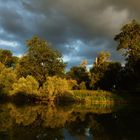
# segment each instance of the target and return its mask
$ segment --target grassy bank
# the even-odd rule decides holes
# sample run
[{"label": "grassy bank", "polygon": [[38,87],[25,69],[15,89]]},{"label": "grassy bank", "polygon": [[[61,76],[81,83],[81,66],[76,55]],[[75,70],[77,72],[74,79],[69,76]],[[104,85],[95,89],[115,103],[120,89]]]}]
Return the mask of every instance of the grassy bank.
[{"label": "grassy bank", "polygon": [[122,97],[114,93],[106,91],[98,90],[94,91],[86,90],[75,90],[73,91],[74,95],[74,98],[77,99],[83,100],[86,104],[99,104],[97,103],[107,104],[122,103],[126,102]]},{"label": "grassy bank", "polygon": [[88,105],[101,104],[111,104],[120,103],[124,103],[126,102],[125,98],[123,98],[119,95],[118,94],[106,91],[98,90],[95,91],[91,90],[72,90],[74,91],[67,92],[64,94],[60,96],[60,95],[55,96],[54,100],[51,100],[51,96],[50,98],[47,96],[34,95],[25,93],[18,93],[14,95],[10,96],[5,96],[5,93],[0,95],[4,95],[4,96],[0,96],[0,101],[7,101],[26,104],[27,103],[40,103],[44,104],[45,103],[49,104],[51,102],[63,104],[64,103],[68,104],[73,103],[83,103]]}]

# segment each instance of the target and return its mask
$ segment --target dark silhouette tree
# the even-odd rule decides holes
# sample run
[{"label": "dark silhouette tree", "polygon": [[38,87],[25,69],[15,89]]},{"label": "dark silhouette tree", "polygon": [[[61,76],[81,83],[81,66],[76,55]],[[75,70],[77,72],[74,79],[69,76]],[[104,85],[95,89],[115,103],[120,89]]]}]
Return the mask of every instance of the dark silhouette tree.
[{"label": "dark silhouette tree", "polygon": [[75,66],[70,69],[67,73],[67,75],[66,73],[67,79],[72,79],[77,81],[78,85],[83,84],[81,85],[85,84],[86,88],[90,88],[89,87],[90,78],[89,73],[86,68],[87,62],[87,60],[85,60],[81,62],[80,66]]}]

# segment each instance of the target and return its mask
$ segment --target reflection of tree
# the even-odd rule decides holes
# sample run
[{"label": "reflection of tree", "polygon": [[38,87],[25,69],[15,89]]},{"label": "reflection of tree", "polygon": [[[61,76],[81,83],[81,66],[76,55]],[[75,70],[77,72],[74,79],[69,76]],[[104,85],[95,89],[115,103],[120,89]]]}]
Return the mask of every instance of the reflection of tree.
[{"label": "reflection of tree", "polygon": [[85,133],[85,128],[89,127],[88,126],[88,123],[84,120],[83,122],[77,113],[77,115],[76,120],[67,124],[67,128],[72,135],[80,135]]},{"label": "reflection of tree", "polygon": [[41,119],[42,124],[41,125],[45,127],[55,128],[58,127],[63,127],[65,124],[69,119],[70,113],[71,115],[71,110],[67,111],[65,111],[62,109],[57,110],[55,106],[40,106],[42,105],[34,106],[30,106],[18,107],[11,105],[10,108],[11,108],[10,112],[10,116],[14,119],[16,124],[23,124],[21,125],[25,126],[35,123],[33,122],[37,122],[37,119]]},{"label": "reflection of tree", "polygon": [[[77,118],[78,117],[82,120],[84,120],[85,114],[89,112],[95,112],[101,114],[99,113],[111,112],[111,107],[97,106],[92,107],[88,106],[84,106],[86,107],[80,105],[72,106],[72,108],[65,109],[61,108],[59,108],[59,109],[54,106],[42,106],[44,105],[28,106],[18,107],[11,104],[9,104],[6,106],[1,107],[6,109],[3,110],[5,111],[0,113],[0,116],[3,123],[4,124],[6,123],[8,123],[8,118],[10,122],[12,117],[13,120],[15,120],[15,123],[21,125],[26,126],[32,124],[38,120],[41,119],[41,125],[45,127],[49,127],[53,128],[60,127],[64,127],[66,122],[72,122],[76,120]],[[77,116],[77,115],[79,111],[79,115]],[[7,128],[9,125],[7,124]],[[110,111],[107,111],[108,110]],[[12,122],[11,123],[12,125]]]},{"label": "reflection of tree", "polygon": [[[48,108],[44,106],[31,106],[17,107],[11,104],[7,104],[9,105],[0,106],[2,108],[0,111],[0,139],[4,140],[4,136],[6,138],[17,140],[25,140],[26,137],[26,140],[36,139],[43,140],[47,139],[48,140],[55,140],[55,139],[59,140],[63,140],[63,132],[62,128],[56,128],[55,127],[56,126],[58,127],[57,124],[53,123],[54,122],[51,123],[55,118],[50,119],[50,122],[46,122],[49,124],[46,124],[47,126],[44,125],[45,124],[45,120],[47,118],[43,118],[43,113],[45,114],[47,111],[46,117],[50,112],[49,110],[48,112]],[[55,128],[51,128],[49,127],[53,127]],[[49,109],[50,111],[51,109],[51,108]],[[53,112],[56,113],[56,111]],[[62,115],[61,112],[60,115]],[[40,123],[43,122],[43,124]],[[47,116],[50,117],[52,116]],[[58,121],[53,121],[56,122]],[[45,128],[46,127],[47,127],[49,128]],[[44,126],[40,126],[42,125]],[[56,115],[57,117],[57,114]]]},{"label": "reflection of tree", "polygon": [[54,107],[50,107],[48,108],[42,108],[41,117],[43,121],[43,126],[45,127],[56,128],[60,127],[64,127],[64,126],[66,122],[67,121],[68,121],[70,113],[71,113],[71,111],[67,111],[67,112],[63,110],[58,110]]},{"label": "reflection of tree", "polygon": [[5,131],[11,128],[13,124],[13,120],[10,115],[10,111],[9,104],[5,104],[7,105],[0,105],[0,131]]},{"label": "reflection of tree", "polygon": [[37,111],[38,107],[36,106],[30,106],[26,107],[18,108],[14,106],[11,106],[11,109],[10,114],[12,118],[14,118],[17,124],[22,124],[26,126],[27,125],[31,124],[36,120],[37,116]]},{"label": "reflection of tree", "polygon": [[78,106],[72,106],[67,108],[46,106],[41,105],[17,107],[11,104],[5,105],[0,105],[0,140],[10,139],[19,140],[25,140],[25,138],[28,140],[34,139],[43,140],[47,139],[48,140],[61,140],[68,137],[67,133],[72,137],[80,140],[89,138],[91,139],[100,140],[104,139],[105,140],[114,140],[114,136],[117,139],[123,139],[124,137],[129,138],[139,138],[138,133],[138,129],[140,125],[139,121],[140,113],[138,112],[125,112],[121,111],[117,113],[116,112],[112,113],[104,113],[102,114],[96,111],[92,110],[93,107],[88,107]]},{"label": "reflection of tree", "polygon": [[73,136],[80,140],[82,139],[86,139],[86,137],[88,137],[92,138],[93,137],[91,133],[91,125],[92,127],[91,119],[91,115],[88,113],[79,113],[73,112],[73,115],[74,113],[76,119],[74,121],[70,122],[67,123],[66,127],[69,133]]}]

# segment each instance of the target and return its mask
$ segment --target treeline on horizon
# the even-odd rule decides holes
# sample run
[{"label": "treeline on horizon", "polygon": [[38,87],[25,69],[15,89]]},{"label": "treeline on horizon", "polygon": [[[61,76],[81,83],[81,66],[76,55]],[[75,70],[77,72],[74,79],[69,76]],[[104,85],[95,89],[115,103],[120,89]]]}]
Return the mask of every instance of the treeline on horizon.
[{"label": "treeline on horizon", "polygon": [[123,26],[120,33],[116,35],[114,39],[118,42],[118,46],[116,50],[122,50],[122,53],[126,61],[125,66],[122,66],[120,62],[116,62],[110,61],[110,52],[100,52],[96,58],[91,69],[89,70],[86,69],[87,61],[85,60],[81,60],[81,64],[77,66],[72,67],[67,73],[65,70],[67,64],[63,62],[61,53],[53,48],[48,42],[37,37],[33,37],[33,38],[27,41],[27,52],[20,58],[13,56],[12,52],[9,50],[0,49],[0,94],[5,94],[14,95],[20,93],[26,93],[32,95],[32,94],[45,96],[53,98],[57,95],[60,95],[70,90],[106,90],[110,91],[114,90],[136,92],[140,92],[140,24],[134,20],[129,23]]}]

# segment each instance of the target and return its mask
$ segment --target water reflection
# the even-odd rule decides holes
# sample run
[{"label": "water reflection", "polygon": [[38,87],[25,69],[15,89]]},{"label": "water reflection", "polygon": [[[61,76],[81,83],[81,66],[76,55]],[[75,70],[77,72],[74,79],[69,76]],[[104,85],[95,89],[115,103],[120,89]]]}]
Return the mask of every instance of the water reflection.
[{"label": "water reflection", "polygon": [[9,103],[7,104],[0,105],[0,140],[26,140],[42,140],[65,140],[63,139],[70,140],[127,140],[139,140],[140,138],[139,132],[140,128],[140,110],[136,108],[138,108],[138,106],[134,108],[129,106],[125,106],[122,108],[120,108],[108,105],[94,105],[90,106],[78,105],[74,105],[65,107],[45,106],[41,105],[31,106],[26,106],[18,107]]}]

